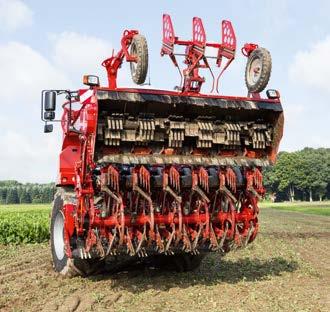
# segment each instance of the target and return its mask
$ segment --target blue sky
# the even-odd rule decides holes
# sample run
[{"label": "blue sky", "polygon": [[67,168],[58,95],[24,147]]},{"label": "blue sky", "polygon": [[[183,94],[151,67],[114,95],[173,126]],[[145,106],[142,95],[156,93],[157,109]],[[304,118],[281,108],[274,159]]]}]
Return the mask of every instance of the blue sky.
[{"label": "blue sky", "polygon": [[[0,179],[16,179],[21,181],[42,182],[53,181],[56,177],[61,135],[59,129],[50,135],[43,134],[40,119],[40,90],[47,88],[80,88],[82,74],[91,73],[100,75],[102,84],[106,85],[106,75],[100,63],[111,54],[112,48],[117,49],[122,32],[125,28],[137,29],[147,37],[149,47],[150,72],[152,87],[171,89],[179,82],[177,72],[168,58],[161,58],[159,54],[161,45],[161,19],[163,13],[170,13],[177,36],[187,39],[191,38],[191,20],[194,15],[203,19],[208,41],[220,41],[220,23],[223,18],[231,20],[235,29],[239,48],[246,42],[254,42],[270,50],[273,60],[273,69],[269,87],[280,90],[286,118],[284,138],[281,144],[281,150],[293,151],[307,146],[316,147],[330,147],[330,81],[330,20],[328,16],[330,9],[330,1],[318,0],[307,2],[297,0],[191,1],[82,1],[0,0],[0,147]],[[246,60],[238,50],[236,59],[223,76],[221,83],[221,93],[227,95],[245,95],[244,74]],[[119,78],[121,85],[132,85],[128,76],[128,67],[124,66]],[[210,86],[206,85],[203,91],[209,92]],[[206,72],[205,78],[210,80]]]}]

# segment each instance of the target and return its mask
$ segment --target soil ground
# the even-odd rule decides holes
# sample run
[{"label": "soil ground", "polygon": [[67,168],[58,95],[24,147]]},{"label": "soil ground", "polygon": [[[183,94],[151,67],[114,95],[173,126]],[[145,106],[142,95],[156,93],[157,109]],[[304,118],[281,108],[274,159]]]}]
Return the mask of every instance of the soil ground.
[{"label": "soil ground", "polygon": [[85,278],[66,279],[53,272],[51,262],[48,244],[12,246],[0,246],[0,311],[188,311],[330,311],[330,217],[304,214],[297,212],[282,211],[270,209],[261,209],[261,229],[256,241],[246,249],[233,252],[222,258],[217,254],[211,254],[206,257],[197,271],[188,273],[179,273],[163,270],[157,270],[139,265],[133,266],[127,271],[114,274],[98,275]]}]

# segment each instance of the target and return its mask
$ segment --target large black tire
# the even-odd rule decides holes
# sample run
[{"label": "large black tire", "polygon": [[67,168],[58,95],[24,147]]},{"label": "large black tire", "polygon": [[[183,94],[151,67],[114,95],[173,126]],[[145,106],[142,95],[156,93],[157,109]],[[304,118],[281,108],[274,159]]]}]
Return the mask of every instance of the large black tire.
[{"label": "large black tire", "polygon": [[269,51],[263,48],[256,48],[249,56],[247,62],[245,73],[245,81],[249,92],[254,93],[259,93],[263,91],[266,87],[269,81],[271,73],[272,65],[271,55],[270,55]]},{"label": "large black tire", "polygon": [[138,34],[134,36],[132,41],[130,50],[130,54],[136,56],[137,58],[137,62],[131,62],[130,65],[132,79],[134,83],[139,84],[139,85],[144,83],[146,79],[148,68],[148,48],[146,38],[143,36]]},{"label": "large black tire", "polygon": [[50,231],[50,235],[51,251],[53,263],[53,267],[55,271],[66,277],[83,276],[90,274],[91,270],[91,261],[87,260],[68,258],[64,250],[64,240],[63,235],[64,221],[63,206],[68,203],[75,204],[76,200],[75,194],[72,188],[59,188],[55,195],[51,214]]}]

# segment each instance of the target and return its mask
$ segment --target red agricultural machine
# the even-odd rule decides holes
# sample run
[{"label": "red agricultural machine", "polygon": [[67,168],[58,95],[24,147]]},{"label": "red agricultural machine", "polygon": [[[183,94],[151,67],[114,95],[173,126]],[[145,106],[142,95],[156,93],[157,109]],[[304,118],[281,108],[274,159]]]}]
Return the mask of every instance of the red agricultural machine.
[{"label": "red agricultural machine", "polygon": [[[248,93],[246,97],[227,96],[219,95],[219,79],[234,59],[236,54],[236,38],[231,22],[222,21],[222,43],[208,43],[201,18],[193,17],[191,40],[181,40],[175,35],[170,15],[164,15],[161,56],[168,55],[180,74],[181,82],[173,91],[136,88],[119,88],[116,83],[117,73],[124,61],[129,62],[133,81],[141,86],[145,81],[148,69],[148,51],[146,39],[136,30],[125,30],[122,37],[120,51],[103,62],[108,78],[108,87],[101,87],[97,76],[88,75],[82,80],[87,87],[76,91],[64,90],[43,90],[42,95],[42,119],[45,123],[45,133],[54,130],[51,122],[60,121],[63,132],[63,142],[59,160],[58,192],[55,196],[51,219],[51,249],[55,270],[65,275],[88,274],[98,264],[107,262],[115,266],[129,259],[165,259],[166,263],[176,263],[181,270],[191,270],[198,266],[204,255],[211,251],[224,254],[235,248],[243,247],[255,240],[258,230],[258,202],[265,192],[262,181],[262,169],[275,161],[283,130],[283,113],[278,90],[266,90],[267,98],[262,98],[260,94],[266,87],[271,73],[271,58],[269,52],[255,44],[245,44],[241,51],[247,58],[245,77]],[[205,80],[201,75],[203,70],[208,70],[213,80],[211,94],[202,94],[201,89]],[[65,94],[66,100],[62,106],[63,114],[60,120],[55,120],[56,96],[60,94]],[[183,56],[184,69],[180,68],[178,59]],[[178,46],[183,47],[184,53],[175,52]],[[211,56],[206,56],[206,50],[214,50]],[[211,61],[215,62],[215,66],[211,67]]]}]

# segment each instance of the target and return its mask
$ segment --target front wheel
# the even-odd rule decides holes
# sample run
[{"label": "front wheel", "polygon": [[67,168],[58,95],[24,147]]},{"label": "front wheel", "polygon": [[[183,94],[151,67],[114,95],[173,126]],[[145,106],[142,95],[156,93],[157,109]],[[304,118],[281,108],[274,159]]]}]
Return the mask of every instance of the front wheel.
[{"label": "front wheel", "polygon": [[68,257],[65,251],[64,229],[65,223],[65,219],[64,215],[63,208],[65,204],[76,204],[74,191],[70,188],[59,188],[55,195],[51,214],[50,231],[51,251],[53,263],[54,270],[67,277],[80,276],[86,275],[90,269],[90,265],[87,260],[75,259]]}]

